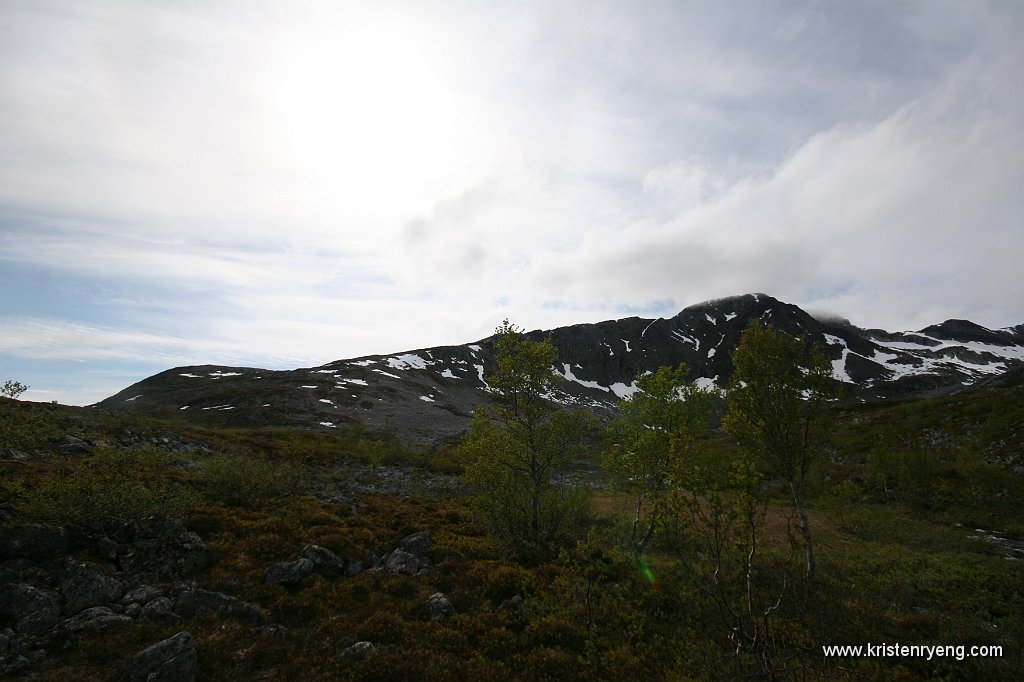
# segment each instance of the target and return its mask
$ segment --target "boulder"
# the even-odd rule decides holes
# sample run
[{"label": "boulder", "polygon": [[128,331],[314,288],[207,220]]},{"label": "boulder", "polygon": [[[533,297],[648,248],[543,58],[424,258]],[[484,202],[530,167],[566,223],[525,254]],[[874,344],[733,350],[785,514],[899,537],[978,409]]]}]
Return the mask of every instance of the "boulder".
[{"label": "boulder", "polygon": [[428,531],[420,531],[403,538],[400,544],[401,549],[421,559],[426,558],[426,552],[433,543],[432,537]]},{"label": "boulder", "polygon": [[346,568],[345,561],[326,548],[316,545],[306,545],[299,554],[300,559],[305,559],[311,562],[313,566],[313,571],[331,579],[335,579],[340,578],[346,575]]},{"label": "boulder", "polygon": [[165,537],[141,539],[133,543],[120,559],[123,570],[131,573],[152,575],[161,580],[170,580],[191,574],[201,570],[212,563],[212,553],[199,536],[179,526]]},{"label": "boulder", "polygon": [[163,596],[163,591],[159,588],[147,585],[142,585],[127,592],[122,596],[121,603],[125,605],[136,603],[140,605],[144,605],[157,598]]},{"label": "boulder", "polygon": [[279,584],[287,586],[292,586],[297,585],[308,576],[312,574],[316,568],[314,562],[306,558],[300,558],[292,562],[283,562],[274,564],[268,570],[265,579],[266,582]]},{"label": "boulder", "polygon": [[161,596],[153,599],[140,608],[137,617],[141,619],[160,621],[174,621],[182,619],[178,614],[174,613],[174,602],[169,598],[165,596]]},{"label": "boulder", "polygon": [[454,610],[450,602],[443,593],[438,592],[429,597],[427,603],[427,609],[431,621],[441,621],[445,620],[452,614]]},{"label": "boulder", "polygon": [[112,625],[132,622],[131,617],[113,612],[110,608],[102,606],[96,606],[84,610],[72,617],[58,623],[53,630],[59,633],[72,633],[87,630],[101,629]]},{"label": "boulder", "polygon": [[[9,623],[14,625],[16,631],[31,634],[39,634],[38,630],[45,622],[49,628],[58,621],[61,610],[58,596],[53,592],[41,590],[29,584],[0,584],[0,623]],[[20,629],[27,626],[28,630]]]},{"label": "boulder", "polygon": [[416,556],[401,549],[396,549],[388,555],[383,567],[384,572],[394,574],[415,575],[421,570],[421,560]]},{"label": "boulder", "polygon": [[60,590],[64,598],[64,614],[71,617],[86,608],[117,602],[125,591],[121,582],[104,572],[97,564],[70,562],[64,573],[65,577],[60,584]]},{"label": "boulder", "polygon": [[360,641],[342,650],[339,655],[339,659],[345,663],[353,663],[365,658],[372,652],[374,645],[368,641]]},{"label": "boulder", "polygon": [[195,641],[191,634],[183,631],[176,634],[171,637],[151,646],[135,655],[126,667],[125,671],[129,682],[194,682],[196,673],[196,664],[198,656]]}]

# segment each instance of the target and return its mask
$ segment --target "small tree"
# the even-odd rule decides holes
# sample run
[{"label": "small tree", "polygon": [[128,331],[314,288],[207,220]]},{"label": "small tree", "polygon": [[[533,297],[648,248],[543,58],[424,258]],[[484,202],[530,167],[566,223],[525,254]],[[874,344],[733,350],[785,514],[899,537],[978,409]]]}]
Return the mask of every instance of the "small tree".
[{"label": "small tree", "polygon": [[821,450],[823,440],[822,421],[823,407],[834,395],[830,364],[819,346],[808,350],[805,340],[776,331],[772,325],[764,326],[753,320],[744,332],[732,358],[734,368],[727,397],[727,411],[722,421],[725,429],[772,473],[787,484],[800,520],[800,531],[805,545],[807,578],[814,578],[815,558],[805,501],[806,481],[811,467]]},{"label": "small tree", "polygon": [[637,393],[619,403],[620,416],[609,426],[608,436],[612,443],[605,453],[605,466],[620,487],[628,491],[633,499],[634,510],[630,539],[634,560],[638,562],[662,522],[669,496],[679,486],[682,467],[689,463],[707,430],[713,392],[686,382],[689,367],[683,362],[677,368],[663,367],[653,373],[637,378]]},{"label": "small tree", "polygon": [[464,476],[474,488],[476,501],[487,513],[497,534],[541,544],[550,544],[566,530],[566,526],[586,512],[587,504],[586,490],[581,487],[553,481],[580,449],[590,419],[583,411],[569,412],[560,409],[548,399],[554,393],[556,377],[552,369],[559,356],[551,339],[538,342],[529,339],[506,319],[496,330],[494,340],[497,369],[486,378],[491,389],[491,404],[478,409],[460,450],[468,462]]},{"label": "small tree", "polygon": [[16,399],[22,394],[30,388],[30,387],[18,381],[12,380],[7,380],[0,389],[0,396]]}]

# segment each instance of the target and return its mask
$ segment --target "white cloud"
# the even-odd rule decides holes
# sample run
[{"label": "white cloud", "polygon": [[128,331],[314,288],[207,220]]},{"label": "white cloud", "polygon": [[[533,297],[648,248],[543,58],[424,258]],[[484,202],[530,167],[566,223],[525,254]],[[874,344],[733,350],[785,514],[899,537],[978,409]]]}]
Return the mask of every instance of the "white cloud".
[{"label": "white cloud", "polygon": [[[416,3],[264,3],[75,5],[42,2],[2,6],[0,20],[0,274],[31,271],[54,284],[29,314],[10,315],[0,352],[22,357],[300,364],[481,338],[506,316],[526,327],[551,327],[754,291],[837,312],[864,326],[913,327],[958,315],[996,326],[1024,321],[1020,300],[1022,145],[1024,49],[1015,33],[1022,9],[1003,5],[762,4],[755,12],[659,3],[567,2],[492,6],[454,0],[429,7]],[[53,305],[72,288],[83,304]]]}]

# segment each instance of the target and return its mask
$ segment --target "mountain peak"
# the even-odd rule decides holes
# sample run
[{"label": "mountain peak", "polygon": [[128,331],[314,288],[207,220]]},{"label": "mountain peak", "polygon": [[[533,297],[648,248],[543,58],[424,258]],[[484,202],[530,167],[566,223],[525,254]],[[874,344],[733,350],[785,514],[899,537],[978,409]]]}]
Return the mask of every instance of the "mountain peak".
[{"label": "mountain peak", "polygon": [[[821,346],[832,365],[834,380],[844,383],[849,400],[874,400],[949,392],[1024,365],[1024,326],[994,331],[965,320],[949,320],[913,333],[862,330],[836,316],[812,316],[802,309],[761,292],[709,300],[687,307],[672,318],[645,319],[636,317],[529,332],[531,338],[551,337],[560,354],[554,370],[563,380],[553,399],[567,406],[583,407],[606,416],[637,390],[636,378],[661,367],[687,363],[691,379],[701,385],[725,387],[732,372],[731,355],[750,321],[760,321]],[[203,365],[169,370],[139,382],[98,404],[107,409],[182,416],[198,422],[236,425],[336,429],[359,423],[372,430],[391,430],[408,443],[435,443],[458,435],[466,429],[474,409],[488,398],[486,378],[496,365],[490,338],[472,343],[335,361],[319,367],[281,371]]]}]

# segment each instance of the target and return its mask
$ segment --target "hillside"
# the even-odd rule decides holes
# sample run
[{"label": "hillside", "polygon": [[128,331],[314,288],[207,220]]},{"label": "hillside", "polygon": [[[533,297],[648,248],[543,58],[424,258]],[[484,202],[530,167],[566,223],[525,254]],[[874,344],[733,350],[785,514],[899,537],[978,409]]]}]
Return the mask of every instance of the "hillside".
[{"label": "hillside", "polygon": [[[353,432],[196,427],[182,418],[159,419],[102,410],[0,400],[0,656],[0,676],[36,680],[146,679],[158,664],[189,679],[247,680],[524,679],[734,679],[741,671],[700,575],[687,570],[686,536],[657,544],[641,572],[621,549],[629,502],[601,476],[591,482],[593,523],[577,544],[552,555],[512,550],[485,533],[485,527],[455,477],[460,463],[437,452],[409,450],[389,441],[370,441]],[[832,411],[830,454],[814,472],[809,503],[820,555],[819,577],[807,587],[792,570],[782,606],[773,616],[778,679],[1018,679],[1023,670],[1024,516],[1019,501],[1024,492],[1024,397],[1019,386],[992,386],[931,399],[845,404]],[[993,657],[822,657],[821,645],[871,642],[999,648]],[[765,542],[772,572],[787,572],[786,514],[780,497],[767,509]],[[702,465],[713,469],[735,449],[724,433],[714,433]]]},{"label": "hillside", "polygon": [[[704,302],[687,308],[672,318],[645,319],[636,317],[529,332],[533,338],[551,335],[561,357],[556,370],[565,380],[554,400],[567,405],[581,405],[604,415],[634,390],[637,375],[686,361],[692,379],[706,385],[726,386],[732,370],[730,356],[749,321],[759,320],[820,345],[832,361],[834,380],[843,384],[847,400],[858,402],[942,395],[1024,365],[1024,325],[994,331],[965,320],[950,320],[913,332],[889,332],[878,329],[861,329],[840,318],[817,319],[798,307],[761,293]],[[437,444],[464,432],[474,408],[486,398],[485,376],[495,366],[490,338],[476,342],[334,361],[323,366],[285,371],[206,365],[173,368],[139,382],[98,403],[99,408],[130,414],[177,415],[197,424],[328,430],[360,424],[373,431],[395,435],[409,444]]]}]

